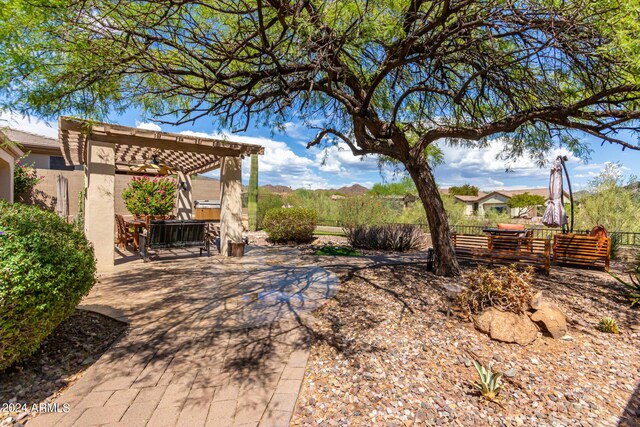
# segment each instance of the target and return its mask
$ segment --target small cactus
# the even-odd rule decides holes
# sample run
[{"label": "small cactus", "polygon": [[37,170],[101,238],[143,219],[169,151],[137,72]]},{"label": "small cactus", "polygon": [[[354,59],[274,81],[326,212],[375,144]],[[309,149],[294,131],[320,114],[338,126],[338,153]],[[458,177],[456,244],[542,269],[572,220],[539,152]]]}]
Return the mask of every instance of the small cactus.
[{"label": "small cactus", "polygon": [[616,320],[610,317],[603,317],[600,321],[597,327],[597,329],[601,331],[602,332],[616,334],[620,333],[619,332],[618,326]]},{"label": "small cactus", "polygon": [[252,231],[256,231],[258,227],[257,219],[258,189],[258,155],[252,153],[251,158],[251,164],[249,185],[248,194],[248,208],[249,230]]}]

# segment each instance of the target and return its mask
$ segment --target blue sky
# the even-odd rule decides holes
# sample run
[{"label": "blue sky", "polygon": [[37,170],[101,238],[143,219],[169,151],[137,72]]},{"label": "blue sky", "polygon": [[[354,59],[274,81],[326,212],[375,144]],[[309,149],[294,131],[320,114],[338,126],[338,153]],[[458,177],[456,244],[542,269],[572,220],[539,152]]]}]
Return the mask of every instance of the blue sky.
[{"label": "blue sky", "polygon": [[[142,127],[171,132],[189,133],[212,137],[221,137],[242,142],[261,144],[265,147],[265,155],[259,159],[260,184],[286,185],[295,188],[336,188],[357,183],[369,187],[383,180],[375,158],[356,158],[344,147],[332,147],[327,150],[316,148],[306,149],[306,143],[311,140],[317,131],[304,128],[301,124],[294,122],[286,123],[284,131],[273,131],[262,128],[251,128],[242,134],[220,133],[215,125],[202,120],[191,126],[176,127],[167,125],[158,126],[135,111],[130,111],[123,115],[112,117],[107,121],[127,126]],[[548,167],[539,169],[532,160],[526,157],[510,163],[496,158],[503,146],[499,139],[491,142],[486,149],[478,150],[441,145],[445,155],[445,164],[435,168],[436,179],[441,187],[469,183],[485,190],[546,187],[548,182]],[[585,188],[589,180],[603,169],[607,162],[619,162],[624,175],[640,175],[640,152],[629,150],[623,151],[618,147],[607,143],[601,147],[601,142],[589,137],[585,139],[592,148],[591,159],[586,163],[574,157],[565,149],[557,149],[548,154],[550,160],[561,154],[569,156],[568,168],[574,189]],[[0,119],[12,127],[53,137],[57,136],[57,124],[9,114],[0,114]],[[395,179],[390,171],[383,171],[386,181]],[[245,181],[248,180],[248,161],[245,161]],[[505,172],[509,166],[512,172]]]}]

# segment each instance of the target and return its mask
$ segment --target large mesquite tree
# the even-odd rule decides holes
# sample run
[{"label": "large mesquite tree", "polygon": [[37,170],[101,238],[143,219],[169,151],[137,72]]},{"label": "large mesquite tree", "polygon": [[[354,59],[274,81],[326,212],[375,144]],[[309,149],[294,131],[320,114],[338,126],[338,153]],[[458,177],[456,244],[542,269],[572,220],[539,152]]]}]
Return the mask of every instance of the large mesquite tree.
[{"label": "large mesquite tree", "polygon": [[206,119],[239,131],[254,123],[276,126],[293,117],[319,128],[309,147],[340,142],[357,155],[381,155],[403,165],[415,183],[427,215],[436,254],[435,272],[445,275],[459,274],[445,213],[427,156],[435,141],[444,140],[462,150],[472,150],[499,136],[505,143],[505,156],[531,155],[541,159],[554,144],[566,146],[576,154],[585,154],[586,148],[578,137],[585,133],[633,150],[640,147],[618,131],[638,131],[638,87],[638,1],[634,1],[392,0],[166,0],[144,1],[104,0],[5,0],[0,11],[0,86],[4,106],[45,116],[67,111],[95,118],[110,111],[136,106],[160,121],[177,124]]}]

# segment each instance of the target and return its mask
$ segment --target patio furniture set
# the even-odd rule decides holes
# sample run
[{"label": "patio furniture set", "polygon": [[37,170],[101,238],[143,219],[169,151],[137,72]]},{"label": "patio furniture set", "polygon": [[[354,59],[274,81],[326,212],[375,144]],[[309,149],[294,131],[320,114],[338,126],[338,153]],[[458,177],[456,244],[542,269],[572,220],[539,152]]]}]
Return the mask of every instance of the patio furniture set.
[{"label": "patio furniture set", "polygon": [[170,217],[155,220],[150,217],[143,219],[133,218],[125,219],[123,215],[116,214],[117,236],[117,245],[124,249],[127,245],[131,245],[145,261],[149,260],[150,249],[184,248],[189,247],[196,247],[200,249],[200,255],[204,253],[211,254],[211,244],[214,240],[218,232],[215,227],[203,220],[181,220]]},{"label": "patio furniture set", "polygon": [[611,239],[604,234],[594,230],[590,235],[570,233],[554,235],[553,245],[550,238],[533,238],[531,230],[525,230],[524,226],[517,228],[512,226],[504,228],[490,228],[482,230],[487,234],[482,236],[453,233],[452,238],[455,251],[458,258],[476,261],[483,261],[493,264],[501,263],[529,265],[544,271],[548,274],[552,265],[568,265],[597,268],[602,268],[609,272],[611,243]]}]

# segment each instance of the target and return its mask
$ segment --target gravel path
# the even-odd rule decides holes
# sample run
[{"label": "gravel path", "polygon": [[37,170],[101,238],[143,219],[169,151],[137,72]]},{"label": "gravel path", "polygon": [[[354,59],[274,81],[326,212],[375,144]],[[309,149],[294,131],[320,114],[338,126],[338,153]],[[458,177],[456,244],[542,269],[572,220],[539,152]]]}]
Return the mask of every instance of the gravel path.
[{"label": "gravel path", "polygon": [[[525,347],[493,341],[456,315],[447,320],[443,285],[452,279],[437,278],[415,264],[355,269],[344,275],[342,289],[333,300],[316,312],[317,320],[309,326],[315,337],[301,393],[292,422],[295,426],[354,425],[395,426],[430,425],[483,426],[640,426],[640,336],[638,310],[630,309],[626,300],[620,296],[620,289],[605,273],[554,267],[550,276],[537,276],[535,287],[544,291],[546,299],[556,302],[566,312],[570,329],[571,340],[554,340],[541,334],[533,344]],[[477,375],[470,361],[473,357],[486,364],[492,359],[496,370],[516,372],[512,378],[506,378],[499,404],[481,402],[472,386]],[[603,334],[594,327],[605,314],[616,318],[622,331],[620,335]]]}]

